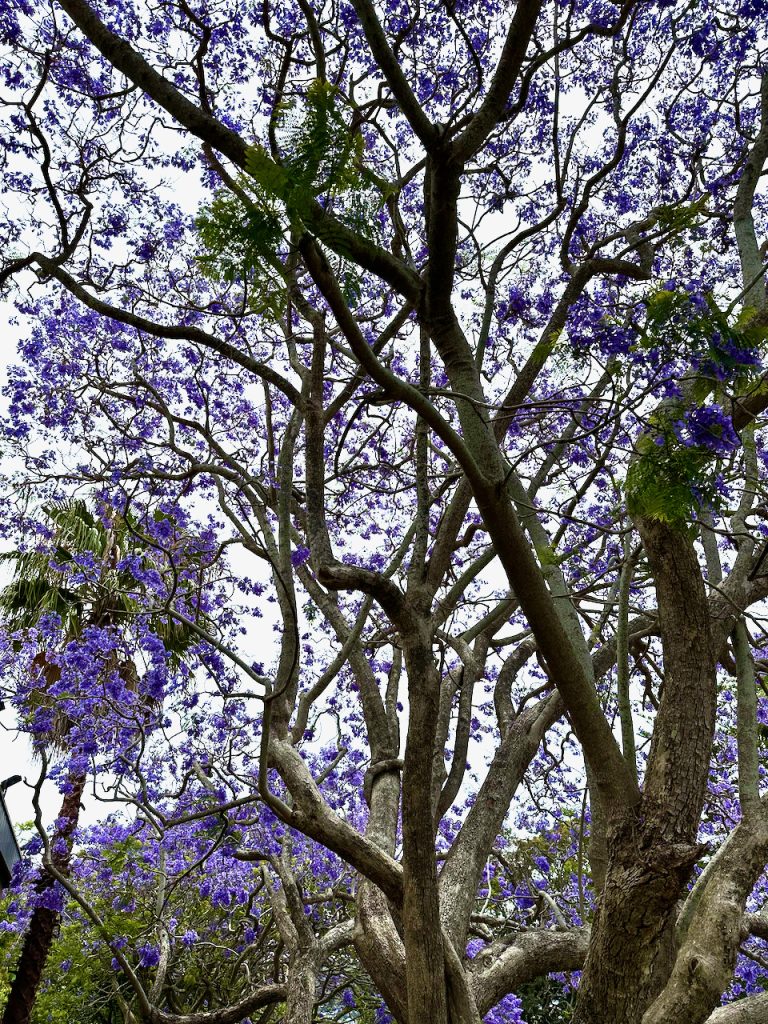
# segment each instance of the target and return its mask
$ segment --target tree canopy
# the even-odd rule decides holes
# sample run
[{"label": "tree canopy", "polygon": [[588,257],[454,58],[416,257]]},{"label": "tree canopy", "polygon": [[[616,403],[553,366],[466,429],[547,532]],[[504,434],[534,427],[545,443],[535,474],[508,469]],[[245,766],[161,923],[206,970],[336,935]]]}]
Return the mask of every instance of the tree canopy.
[{"label": "tree canopy", "polygon": [[[68,721],[66,748],[44,763],[34,794],[38,829],[5,907],[9,965],[41,897],[65,915],[62,937],[101,994],[102,1019],[177,1024],[342,1020],[443,1024],[571,1019],[576,1024],[738,1024],[766,1017],[768,798],[763,793],[768,705],[766,437],[768,321],[768,3],[764,0],[521,0],[505,6],[477,0],[169,0],[155,5],[121,0],[0,1],[1,290],[15,305],[19,348],[5,387],[3,539],[41,570],[40,589],[113,611],[73,631],[71,602],[52,601],[25,622],[7,613],[0,641],[2,692],[39,750],[57,712]],[[78,829],[65,873],[39,807],[44,776],[66,788],[73,773],[90,780],[84,799],[102,805],[98,824]],[[45,511],[76,499],[91,511],[94,538],[120,522],[105,586],[104,548],[81,539],[65,559]],[[41,703],[41,671],[54,663],[57,685]],[[115,666],[136,665],[131,688]]]}]

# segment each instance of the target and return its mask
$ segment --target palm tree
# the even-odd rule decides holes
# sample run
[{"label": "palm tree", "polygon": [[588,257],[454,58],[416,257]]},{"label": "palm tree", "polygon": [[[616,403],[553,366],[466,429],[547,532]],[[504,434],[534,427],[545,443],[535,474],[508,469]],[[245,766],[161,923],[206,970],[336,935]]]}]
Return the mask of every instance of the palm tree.
[{"label": "palm tree", "polygon": [[[6,553],[0,559],[14,563],[14,578],[0,593],[0,617],[7,632],[17,634],[34,629],[46,615],[57,617],[62,649],[81,638],[88,627],[124,629],[139,613],[146,614],[139,601],[141,586],[127,565],[158,568],[153,551],[143,540],[131,516],[112,513],[106,521],[94,514],[83,500],[73,500],[44,508],[51,531],[48,549]],[[37,883],[37,902],[24,937],[20,956],[1,1024],[29,1024],[44,967],[60,921],[60,911],[44,896],[54,888],[54,876],[44,869]],[[73,723],[52,693],[62,674],[53,650],[39,649],[32,662],[36,676],[30,702],[31,708],[51,710],[45,743],[54,753],[70,752]],[[68,874],[73,834],[77,826],[87,774],[81,770],[70,771],[51,846],[51,862],[58,872]],[[190,628],[164,613],[149,616],[149,629],[159,636],[173,660],[179,662],[195,638]],[[140,676],[132,658],[120,659],[116,653],[104,664],[103,674],[117,672],[127,689],[136,692]],[[89,571],[83,572],[81,562],[89,562]]]}]

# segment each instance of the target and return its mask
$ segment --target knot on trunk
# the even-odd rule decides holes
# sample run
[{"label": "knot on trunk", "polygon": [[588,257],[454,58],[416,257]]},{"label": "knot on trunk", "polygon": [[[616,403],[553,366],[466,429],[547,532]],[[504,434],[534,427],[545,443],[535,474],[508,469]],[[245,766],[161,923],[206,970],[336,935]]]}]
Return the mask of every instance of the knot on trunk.
[{"label": "knot on trunk", "polygon": [[660,886],[669,898],[675,898],[680,888],[689,878],[694,866],[708,850],[708,844],[682,841],[665,837],[658,826],[653,821],[634,817],[624,821],[614,828],[609,844],[610,854],[609,876],[614,884],[624,888],[644,887],[650,883]]},{"label": "knot on trunk", "polygon": [[363,785],[365,800],[370,807],[372,797],[373,785],[376,778],[385,773],[402,771],[403,767],[403,760],[400,758],[389,758],[377,762],[369,767],[365,773]]}]

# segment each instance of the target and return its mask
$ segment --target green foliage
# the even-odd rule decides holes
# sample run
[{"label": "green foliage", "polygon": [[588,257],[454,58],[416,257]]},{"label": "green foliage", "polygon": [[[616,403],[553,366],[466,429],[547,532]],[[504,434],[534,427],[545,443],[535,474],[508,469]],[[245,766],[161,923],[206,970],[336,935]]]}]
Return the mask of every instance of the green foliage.
[{"label": "green foliage", "polygon": [[691,229],[702,223],[703,217],[709,203],[709,195],[705,194],[698,199],[690,203],[666,204],[657,208],[656,212],[658,224],[671,232],[670,245],[684,245]]},{"label": "green foliage", "polygon": [[263,147],[258,144],[248,148],[246,156],[246,169],[256,187],[261,190],[261,194],[271,200],[278,200],[282,203],[287,203],[292,192],[290,174],[289,169],[275,162]]},{"label": "green foliage", "polygon": [[[43,613],[53,613],[59,616],[64,634],[75,639],[86,625],[117,624],[144,611],[145,605],[139,600],[144,587],[129,569],[119,567],[120,560],[128,553],[138,555],[144,569],[154,567],[154,552],[150,545],[144,543],[137,523],[132,515],[113,515],[108,525],[101,521],[81,499],[46,506],[43,510],[51,528],[53,544],[50,550],[13,551],[0,554],[0,561],[13,564],[13,579],[0,593],[0,616],[9,632],[35,627]],[[161,638],[177,664],[195,638],[190,628],[166,615],[150,616],[151,630]],[[83,579],[77,556],[92,555],[99,563],[98,572],[90,571]]]},{"label": "green foliage", "polygon": [[[14,951],[15,936],[10,933],[2,931],[0,935],[0,1007],[4,1006],[11,988],[12,976],[12,967],[15,960]],[[6,920],[8,916],[8,909],[12,899],[10,893],[0,894],[0,920]]]},{"label": "green foliage", "polygon": [[[358,131],[351,130],[337,105],[338,89],[319,79],[309,87],[300,113],[292,103],[281,106],[275,127],[282,130],[283,163],[278,163],[260,144],[248,148],[246,163],[247,174],[236,181],[234,191],[218,192],[210,206],[201,211],[196,222],[205,251],[198,261],[206,275],[214,280],[249,283],[249,308],[276,318],[285,312],[287,296],[283,270],[278,254],[286,233],[302,234],[318,200],[327,208],[333,203],[334,215],[364,238],[371,238],[373,216],[387,194],[387,184],[363,166],[363,137]],[[357,301],[361,283],[353,264],[334,256],[332,260],[348,302]]]},{"label": "green foliage", "polygon": [[695,301],[687,291],[662,288],[652,292],[645,297],[646,316],[639,343],[642,348],[655,351],[663,358],[692,357],[694,365],[698,365],[698,377],[693,390],[693,400],[701,401],[723,380],[739,388],[751,382],[755,375],[756,354],[762,351],[768,342],[768,328],[755,323],[751,311],[747,310],[733,321],[728,311],[720,308],[711,292]]},{"label": "green foliage", "polygon": [[[47,961],[41,985],[32,1012],[30,1024],[123,1024],[124,1018],[120,1004],[122,995],[111,961],[112,954],[84,921],[70,910],[65,911],[61,926]],[[103,921],[112,934],[120,935],[132,942],[141,938],[147,927],[140,912],[129,913],[113,905],[112,901],[90,895]],[[5,1004],[22,940],[21,935],[0,932],[0,1008]],[[108,853],[108,862],[115,872],[123,869],[126,863],[137,856],[141,845],[137,839],[129,839],[115,843]],[[12,898],[8,895],[0,904],[0,919]],[[35,827],[31,824],[19,828],[20,833],[32,833]]]},{"label": "green foliage", "polygon": [[240,195],[223,192],[217,193],[210,207],[200,213],[196,222],[205,251],[197,260],[204,274],[211,279],[230,283],[242,280],[250,275],[252,281],[251,306],[258,312],[272,310],[277,316],[284,307],[282,271],[276,256],[283,235],[281,221],[274,202],[258,190],[248,191],[249,182],[243,181]]},{"label": "green foliage", "polygon": [[[685,400],[669,404],[653,417],[646,432],[637,442],[636,455],[629,468],[625,485],[629,513],[664,522],[681,530],[703,505],[717,506],[719,498],[715,477],[717,459],[713,452],[695,444],[681,442],[674,429],[675,420],[679,420],[688,408],[694,408],[712,396],[719,401],[727,401],[725,386],[736,391],[753,388],[760,354],[768,341],[768,328],[757,323],[748,309],[733,321],[728,310],[721,310],[711,292],[693,299],[687,291],[661,288],[645,297],[646,319],[639,343],[641,347],[654,350],[660,358],[673,360],[679,357],[692,361],[698,372],[687,381]],[[671,215],[679,218],[696,217],[696,203]]]},{"label": "green foliage", "polygon": [[641,437],[637,444],[637,455],[628,470],[625,485],[627,508],[630,514],[666,523],[674,528],[684,529],[694,513],[705,502],[714,504],[717,499],[710,467],[713,457],[697,448],[681,445],[676,438],[669,422],[660,422],[657,416],[654,431]]},{"label": "green foliage", "polygon": [[565,560],[567,556],[562,554],[558,554],[551,545],[546,545],[536,548],[536,553],[542,568],[559,565]]},{"label": "green foliage", "polygon": [[67,573],[52,567],[52,562],[66,569],[67,565],[73,563],[77,553],[91,552],[98,557],[104,558],[107,553],[108,532],[97,522],[85,503],[79,500],[63,504],[46,506],[43,510],[55,537],[53,551],[13,551],[0,554],[0,561],[13,564],[14,579],[0,592],[0,614],[10,631],[33,627],[44,613],[53,613],[59,616],[65,631],[74,636],[80,633],[86,601],[84,594],[67,584]]},{"label": "green foliage", "polygon": [[[574,902],[572,908],[580,918],[589,916],[589,905],[576,906],[575,901],[579,888],[578,873],[587,871],[588,864],[585,858],[579,858],[579,837],[582,831],[581,815],[577,812],[563,808],[561,816],[547,835],[539,834],[526,839],[513,839],[514,851],[506,854],[505,859],[515,879],[526,884],[540,873],[537,864],[537,859],[545,857],[549,865],[546,887],[548,891],[571,894],[571,898]],[[588,884],[588,878],[583,880]]]},{"label": "green foliage", "polygon": [[[112,967],[112,953],[94,928],[70,903],[63,913],[61,928],[48,957],[40,989],[32,1013],[31,1024],[124,1024],[125,1020],[139,1020],[134,993],[124,977]],[[136,836],[115,842],[101,853],[113,879],[112,885],[91,887],[85,878],[79,883],[110,934],[127,943],[126,951],[144,942],[154,943],[157,939],[156,914],[157,893],[154,885],[147,884],[145,867],[142,861],[143,842]],[[223,1006],[243,995],[249,981],[236,960],[219,943],[199,943],[189,950],[175,942],[171,970],[172,984],[182,1005],[193,1005],[202,986]],[[203,932],[209,921],[218,921],[219,913],[190,885],[174,897],[174,914],[180,934],[190,927]],[[0,932],[0,1010],[9,991],[16,959],[21,947],[21,936]],[[134,955],[128,954],[146,988],[151,986],[155,969],[138,967]],[[249,908],[232,908],[230,925],[234,931],[241,926]],[[134,1017],[125,1014],[129,1008]],[[4,907],[0,902],[0,918]]]},{"label": "green foliage", "polygon": [[562,982],[550,977],[543,976],[519,987],[517,992],[522,1004],[522,1016],[527,1024],[565,1024],[572,1019],[574,1006],[572,996],[566,991]]},{"label": "green foliage", "polygon": [[268,196],[284,203],[290,215],[303,219],[311,200],[321,195],[330,196],[361,188],[364,175],[362,168],[362,135],[351,132],[336,105],[338,90],[327,82],[316,79],[307,92],[303,117],[291,116],[293,107],[285,107],[282,112],[286,131],[284,164],[280,166],[259,146],[250,147],[247,158],[246,169],[261,190]]},{"label": "green foliage", "polygon": [[109,958],[98,945],[86,952],[83,947],[83,932],[79,923],[69,922],[62,927],[49,959],[32,1014],[31,1024],[71,1024],[76,1021],[80,1024],[108,1024],[122,1020],[118,997],[118,990]]}]

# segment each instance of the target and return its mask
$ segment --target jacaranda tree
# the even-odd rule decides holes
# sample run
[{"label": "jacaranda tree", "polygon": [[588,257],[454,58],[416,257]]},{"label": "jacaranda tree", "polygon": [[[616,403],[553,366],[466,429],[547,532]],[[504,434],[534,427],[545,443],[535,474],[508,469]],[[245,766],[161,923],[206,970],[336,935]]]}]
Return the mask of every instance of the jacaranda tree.
[{"label": "jacaranda tree", "polygon": [[[763,413],[768,406],[766,285],[768,121],[767,0],[517,0],[311,0],[265,1],[7,0],[0,5],[3,132],[2,286],[18,310],[19,359],[7,383],[5,532],[11,543],[45,547],[36,512],[44,500],[85,493],[126,512],[166,555],[138,594],[148,623],[162,610],[197,633],[196,669],[175,669],[149,626],[141,640],[161,675],[162,713],[121,728],[118,703],[89,718],[91,771],[108,806],[94,837],[79,836],[69,877],[51,870],[99,947],[110,952],[125,1019],[174,1024],[393,1018],[401,1024],[462,1024],[570,1014],[577,1024],[726,1024],[764,1020],[768,798],[764,798],[768,573]],[[112,914],[99,913],[99,852],[129,837],[124,886],[139,871],[151,941],[119,923],[132,905],[117,894]],[[163,530],[190,522],[220,563],[216,585],[189,590]],[[193,970],[196,943],[217,943],[233,960],[233,973]],[[2,662],[9,692],[24,660],[9,642]],[[22,880],[8,928],[22,927],[29,903]],[[85,686],[96,646],[82,645],[77,670]],[[252,926],[231,919],[230,906],[256,908]],[[210,896],[213,907],[197,930],[188,916]]]}]

